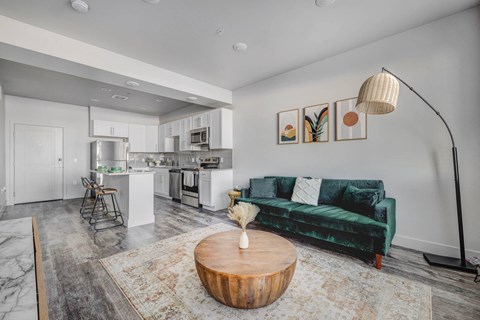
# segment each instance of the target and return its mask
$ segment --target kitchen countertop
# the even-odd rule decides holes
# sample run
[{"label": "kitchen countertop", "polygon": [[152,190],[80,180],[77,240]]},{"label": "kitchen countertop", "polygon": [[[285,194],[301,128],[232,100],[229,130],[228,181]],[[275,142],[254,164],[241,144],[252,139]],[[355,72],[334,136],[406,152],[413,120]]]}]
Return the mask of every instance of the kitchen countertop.
[{"label": "kitchen countertop", "polygon": [[115,173],[107,173],[99,172],[95,170],[90,170],[90,172],[96,173],[109,176],[120,176],[137,175],[150,174],[154,174],[154,172],[150,171],[134,171]]},{"label": "kitchen countertop", "polygon": [[0,281],[1,285],[0,294],[0,301],[2,301],[0,308],[0,319],[37,319],[37,308],[36,285],[32,222],[32,217],[26,218],[0,221]]}]

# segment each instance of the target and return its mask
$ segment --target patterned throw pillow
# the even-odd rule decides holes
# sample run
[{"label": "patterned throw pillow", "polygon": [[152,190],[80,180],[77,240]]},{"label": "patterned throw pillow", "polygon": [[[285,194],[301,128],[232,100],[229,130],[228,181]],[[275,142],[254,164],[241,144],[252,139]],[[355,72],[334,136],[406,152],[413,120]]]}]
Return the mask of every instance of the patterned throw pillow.
[{"label": "patterned throw pillow", "polygon": [[296,181],[292,196],[291,201],[301,203],[312,205],[318,205],[318,201],[320,188],[322,179],[318,178],[312,178],[310,179],[298,177]]}]

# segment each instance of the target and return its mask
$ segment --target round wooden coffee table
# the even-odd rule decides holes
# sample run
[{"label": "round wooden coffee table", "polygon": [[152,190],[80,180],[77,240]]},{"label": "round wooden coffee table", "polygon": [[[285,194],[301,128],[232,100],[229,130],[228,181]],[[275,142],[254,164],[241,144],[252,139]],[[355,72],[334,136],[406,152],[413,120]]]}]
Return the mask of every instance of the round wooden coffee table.
[{"label": "round wooden coffee table", "polygon": [[238,245],[241,232],[239,229],[234,231],[221,232],[205,238],[197,245],[194,252],[196,268],[201,281],[210,295],[218,301],[228,306],[239,308],[258,308],[271,304],[285,292],[294,274],[296,263],[296,249],[288,240],[271,233],[253,230],[247,231],[250,245],[248,249],[239,249]]}]

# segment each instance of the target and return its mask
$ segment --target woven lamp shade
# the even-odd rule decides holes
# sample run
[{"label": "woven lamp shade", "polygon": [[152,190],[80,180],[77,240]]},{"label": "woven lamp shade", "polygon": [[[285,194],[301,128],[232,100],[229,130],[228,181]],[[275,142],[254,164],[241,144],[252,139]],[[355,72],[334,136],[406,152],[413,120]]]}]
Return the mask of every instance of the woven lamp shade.
[{"label": "woven lamp shade", "polygon": [[389,74],[384,72],[382,72],[367,79],[361,86],[358,97],[356,106],[356,110],[368,114],[384,114],[389,113],[395,110],[397,103],[399,91],[399,83],[396,78]]}]

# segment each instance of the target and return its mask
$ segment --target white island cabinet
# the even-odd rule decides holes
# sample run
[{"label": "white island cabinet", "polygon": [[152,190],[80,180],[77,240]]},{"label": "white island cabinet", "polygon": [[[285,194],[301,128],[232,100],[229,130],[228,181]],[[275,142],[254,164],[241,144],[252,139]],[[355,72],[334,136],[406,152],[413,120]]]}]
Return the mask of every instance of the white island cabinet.
[{"label": "white island cabinet", "polygon": [[[144,172],[110,173],[98,173],[103,175],[103,183],[106,188],[114,188],[118,190],[116,195],[121,212],[125,222],[125,226],[130,227],[154,223],[155,219],[154,212],[154,172],[147,171]],[[111,206],[111,196],[104,196],[108,205]]]}]

